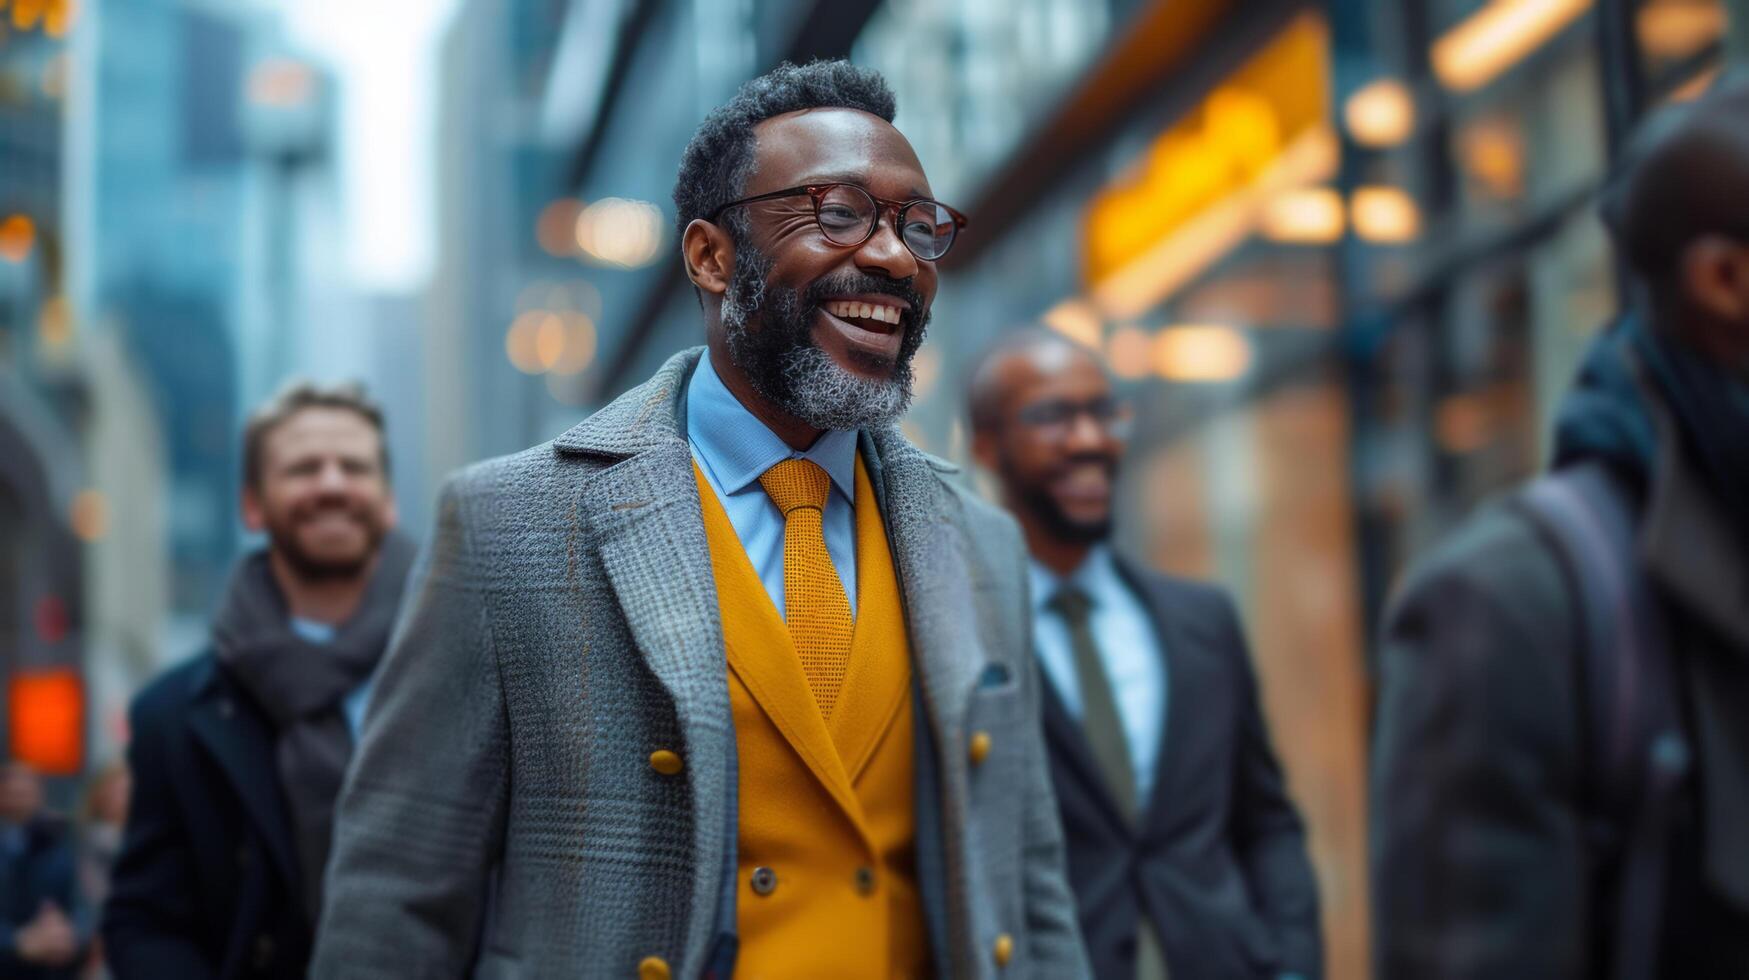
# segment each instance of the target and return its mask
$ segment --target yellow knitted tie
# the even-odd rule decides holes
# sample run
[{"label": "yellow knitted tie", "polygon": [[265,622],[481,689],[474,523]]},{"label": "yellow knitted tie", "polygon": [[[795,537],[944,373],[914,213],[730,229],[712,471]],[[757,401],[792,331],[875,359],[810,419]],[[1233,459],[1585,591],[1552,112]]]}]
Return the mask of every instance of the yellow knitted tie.
[{"label": "yellow knitted tie", "polygon": [[784,582],[785,618],[806,678],[823,717],[830,717],[846,672],[853,631],[853,619],[845,592],[825,543],[822,518],[831,488],[830,476],[817,463],[801,459],[787,459],[768,469],[760,478],[761,485],[785,517],[784,554]]}]

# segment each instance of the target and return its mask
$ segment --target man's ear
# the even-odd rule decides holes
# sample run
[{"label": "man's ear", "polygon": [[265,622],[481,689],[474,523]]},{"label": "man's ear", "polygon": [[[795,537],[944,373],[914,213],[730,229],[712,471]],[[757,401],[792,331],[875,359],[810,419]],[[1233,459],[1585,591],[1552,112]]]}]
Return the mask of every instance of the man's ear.
[{"label": "man's ear", "polygon": [[979,466],[993,474],[998,472],[998,453],[995,435],[986,427],[981,427],[974,430],[970,446],[972,456]]},{"label": "man's ear", "polygon": [[695,219],[687,225],[682,238],[682,255],[688,277],[695,286],[708,293],[720,296],[727,290],[734,269],[734,245],[725,228],[701,219]]},{"label": "man's ear", "polygon": [[241,514],[245,527],[252,532],[259,532],[265,529],[266,524],[264,511],[257,491],[253,488],[247,486],[242,490],[240,504]]},{"label": "man's ear", "polygon": [[1719,235],[1707,235],[1689,244],[1682,252],[1680,271],[1683,287],[1691,302],[1710,317],[1722,322],[1733,323],[1749,322],[1749,247]]}]

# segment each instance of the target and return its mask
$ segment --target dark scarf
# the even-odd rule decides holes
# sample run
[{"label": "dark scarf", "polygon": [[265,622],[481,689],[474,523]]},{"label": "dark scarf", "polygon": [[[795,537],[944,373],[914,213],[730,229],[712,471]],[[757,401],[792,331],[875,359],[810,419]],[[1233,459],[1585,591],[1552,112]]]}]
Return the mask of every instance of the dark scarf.
[{"label": "dark scarf", "polygon": [[1662,337],[1647,326],[1644,314],[1630,312],[1594,343],[1583,362],[1575,386],[1562,403],[1557,418],[1556,467],[1584,459],[1604,459],[1643,487],[1650,483],[1658,452],[1658,433],[1649,398],[1653,398],[1675,418],[1680,435],[1705,484],[1737,519],[1735,528],[1749,553],[1749,456],[1749,375],[1740,376],[1682,345]]},{"label": "dark scarf", "polygon": [[392,534],[384,540],[373,576],[356,612],[329,643],[313,643],[292,632],[286,601],[273,577],[265,549],[245,557],[235,569],[212,630],[218,662],[265,712],[275,731],[275,757],[303,879],[303,897],[313,925],[320,913],[322,876],[331,843],[334,807],[353,745],[342,709],[342,700],[368,680],[385,650],[415,551],[408,540]]},{"label": "dark scarf", "polygon": [[[1749,377],[1741,376],[1649,328],[1642,314],[1630,314],[1591,347],[1573,391],[1561,407],[1557,424],[1556,467],[1587,459],[1603,459],[1638,484],[1651,500],[1661,471],[1669,481],[1692,480],[1707,498],[1721,542],[1734,541],[1708,553],[1725,557],[1710,559],[1749,564]],[[1697,741],[1704,814],[1703,861],[1709,882],[1741,908],[1749,911],[1749,846],[1739,833],[1749,807],[1749,704],[1733,694],[1742,688],[1742,667],[1730,657],[1749,657],[1749,649],[1730,639],[1728,627],[1718,647],[1686,659],[1693,738]],[[1731,577],[1689,568],[1688,580],[1732,581]],[[1688,596],[1690,618],[1707,621],[1706,607]],[[1660,465],[1674,449],[1689,471]],[[1660,429],[1681,445],[1660,445]]]}]

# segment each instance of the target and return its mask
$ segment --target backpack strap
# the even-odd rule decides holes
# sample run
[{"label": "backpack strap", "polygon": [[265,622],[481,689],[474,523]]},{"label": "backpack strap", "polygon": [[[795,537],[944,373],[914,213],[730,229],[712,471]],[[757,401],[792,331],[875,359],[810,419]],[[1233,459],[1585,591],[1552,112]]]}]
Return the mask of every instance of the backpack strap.
[{"label": "backpack strap", "polygon": [[1581,620],[1578,669],[1585,740],[1582,791],[1594,863],[1593,947],[1609,964],[1596,975],[1628,980],[1655,978],[1663,914],[1666,854],[1674,796],[1689,764],[1688,743],[1683,733],[1672,659],[1658,598],[1637,557],[1637,520],[1631,493],[1605,465],[1591,461],[1545,475],[1517,494],[1516,503],[1554,546],[1578,604]]}]

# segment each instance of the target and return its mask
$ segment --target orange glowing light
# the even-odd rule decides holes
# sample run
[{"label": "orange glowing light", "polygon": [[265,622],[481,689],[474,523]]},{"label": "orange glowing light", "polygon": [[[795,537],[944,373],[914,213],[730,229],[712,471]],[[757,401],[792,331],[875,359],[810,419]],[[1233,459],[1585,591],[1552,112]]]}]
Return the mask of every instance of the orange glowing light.
[{"label": "orange glowing light", "polygon": [[79,771],[83,756],[84,694],[80,678],[71,667],[16,672],[9,682],[8,699],[10,726],[10,745],[13,756],[46,775],[74,775]]},{"label": "orange glowing light", "polygon": [[1071,340],[1090,348],[1099,349],[1103,330],[1103,321],[1097,310],[1090,303],[1077,299],[1070,299],[1059,303],[1040,316],[1046,326]]},{"label": "orange glowing light", "polygon": [[1483,87],[1553,38],[1592,7],[1592,0],[1493,0],[1461,22],[1435,41],[1430,53],[1435,74],[1446,87],[1456,92],[1469,92]]},{"label": "orange glowing light", "polygon": [[552,374],[570,376],[586,371],[592,362],[597,349],[597,332],[594,322],[588,315],[578,312],[566,312],[559,316],[562,328],[562,338],[559,352],[548,369]]},{"label": "orange glowing light", "polygon": [[1108,340],[1106,353],[1111,369],[1118,377],[1130,380],[1146,377],[1150,373],[1153,342],[1146,330],[1133,326],[1123,326],[1114,331]]},{"label": "orange glowing light", "polygon": [[1261,220],[1261,232],[1272,241],[1302,244],[1327,244],[1340,240],[1346,225],[1345,209],[1341,195],[1333,189],[1315,187],[1292,190],[1279,195],[1267,204]]},{"label": "orange glowing light", "polygon": [[31,218],[22,214],[14,214],[0,221],[0,259],[15,263],[22,263],[30,254],[36,241],[36,226]]},{"label": "orange glowing light", "polygon": [[1637,18],[1637,33],[1646,52],[1653,57],[1665,61],[1677,61],[1697,53],[1724,35],[1727,27],[1727,13],[1724,6],[1716,0],[1656,0],[1640,9]]},{"label": "orange glowing light", "polygon": [[1345,124],[1357,143],[1374,148],[1386,148],[1403,144],[1413,132],[1415,123],[1415,107],[1413,97],[1406,85],[1396,79],[1379,79],[1355,91],[1346,102],[1344,109]]},{"label": "orange glowing light", "polygon": [[1356,235],[1367,241],[1382,244],[1403,244],[1415,240],[1419,235],[1421,226],[1419,209],[1412,197],[1400,188],[1384,186],[1358,188],[1354,193],[1352,205],[1352,219]]},{"label": "orange glowing light", "polygon": [[109,510],[106,496],[100,490],[86,489],[76,495],[69,509],[69,523],[76,536],[89,544],[102,539],[109,529]]},{"label": "orange glowing light", "polygon": [[1085,216],[1083,271],[1091,297],[1107,320],[1138,316],[1244,240],[1255,230],[1261,201],[1283,189],[1325,179],[1339,156],[1329,125],[1329,34],[1323,18],[1309,12],[1296,20],[1210,93],[1203,103],[1165,131],[1129,171],[1092,199]]},{"label": "orange glowing light", "polygon": [[1163,379],[1178,382],[1226,382],[1242,376],[1250,367],[1253,357],[1250,343],[1243,333],[1226,325],[1183,325],[1165,328],[1155,337],[1150,354],[1154,373]]},{"label": "orange glowing light", "polygon": [[21,31],[32,30],[42,19],[47,10],[48,5],[47,0],[14,0],[11,13],[11,21],[14,28]]},{"label": "orange glowing light", "polygon": [[50,37],[63,38],[69,33],[76,19],[78,5],[76,0],[49,0],[44,19],[44,30]]},{"label": "orange glowing light", "polygon": [[660,208],[648,202],[610,197],[591,203],[578,214],[575,226],[576,243],[583,256],[599,264],[621,268],[637,268],[654,260],[661,247],[663,219]]},{"label": "orange glowing light", "polygon": [[536,223],[536,238],[541,248],[549,254],[558,257],[569,257],[575,255],[579,248],[575,233],[576,224],[583,206],[574,198],[566,197],[554,200],[542,209]]},{"label": "orange glowing light", "polygon": [[524,312],[516,317],[506,334],[506,350],[509,360],[516,369],[527,374],[537,374],[543,371],[538,344],[538,336],[541,324],[548,315],[547,311],[538,309]]},{"label": "orange glowing light", "polygon": [[73,326],[73,319],[70,305],[64,296],[56,295],[45,302],[39,315],[38,326],[38,335],[40,343],[48,350],[57,351],[65,347],[72,338]]}]

